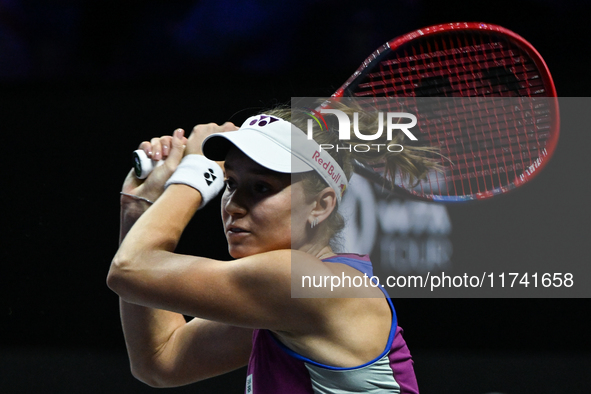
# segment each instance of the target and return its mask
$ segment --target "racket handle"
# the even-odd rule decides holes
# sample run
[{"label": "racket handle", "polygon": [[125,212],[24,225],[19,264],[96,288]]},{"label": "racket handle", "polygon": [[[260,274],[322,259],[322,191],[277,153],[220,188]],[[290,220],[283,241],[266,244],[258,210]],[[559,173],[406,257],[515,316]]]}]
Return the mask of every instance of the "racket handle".
[{"label": "racket handle", "polygon": [[133,152],[133,165],[135,174],[138,179],[144,179],[151,173],[153,169],[165,163],[163,159],[158,161],[150,159],[143,150],[139,149]]}]

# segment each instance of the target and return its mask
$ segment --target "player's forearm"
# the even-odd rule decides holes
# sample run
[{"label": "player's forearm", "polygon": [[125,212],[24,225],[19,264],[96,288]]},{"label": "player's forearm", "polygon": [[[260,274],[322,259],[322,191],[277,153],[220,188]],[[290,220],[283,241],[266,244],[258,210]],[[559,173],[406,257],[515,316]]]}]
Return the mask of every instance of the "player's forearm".
[{"label": "player's forearm", "polygon": [[121,244],[123,240],[133,225],[146,210],[150,207],[150,203],[142,200],[139,200],[123,195],[121,197],[120,224],[119,244]]},{"label": "player's forearm", "polygon": [[173,252],[184,229],[201,203],[201,196],[196,190],[184,185],[171,185],[168,189],[149,210],[139,216],[137,207],[128,207],[122,210],[121,225],[121,235],[122,241],[111,265],[108,281],[109,287],[120,295],[118,284],[120,280],[132,275],[140,275],[157,267],[161,262],[163,254]]},{"label": "player's forearm", "polygon": [[186,324],[184,316],[177,313],[135,305],[120,299],[120,308],[121,320],[132,374],[138,379],[152,386],[162,386],[162,381],[159,377],[164,374],[167,362],[163,356],[162,351],[177,329]]},{"label": "player's forearm", "polygon": [[[159,386],[160,382],[158,378],[163,362],[159,356],[161,351],[177,329],[185,324],[185,320],[182,314],[142,306],[129,303],[120,298],[120,313],[123,331],[130,362],[131,369],[134,376],[140,380],[152,386]],[[122,202],[120,228],[120,244],[124,240],[131,228],[149,207],[149,203],[139,200],[134,200],[122,195]]]}]

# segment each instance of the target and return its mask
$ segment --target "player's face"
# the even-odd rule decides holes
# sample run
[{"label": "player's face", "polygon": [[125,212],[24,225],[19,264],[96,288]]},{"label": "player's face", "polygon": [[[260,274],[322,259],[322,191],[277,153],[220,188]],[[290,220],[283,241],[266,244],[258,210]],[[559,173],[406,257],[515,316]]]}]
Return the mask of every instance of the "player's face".
[{"label": "player's face", "polygon": [[230,255],[235,258],[244,257],[263,252],[282,249],[292,249],[303,240],[308,215],[310,211],[309,206],[305,202],[305,197],[301,182],[291,183],[291,174],[278,173],[261,166],[249,158],[237,149],[233,147],[228,154],[225,161],[226,187],[222,200],[222,218],[226,237],[228,242]]}]

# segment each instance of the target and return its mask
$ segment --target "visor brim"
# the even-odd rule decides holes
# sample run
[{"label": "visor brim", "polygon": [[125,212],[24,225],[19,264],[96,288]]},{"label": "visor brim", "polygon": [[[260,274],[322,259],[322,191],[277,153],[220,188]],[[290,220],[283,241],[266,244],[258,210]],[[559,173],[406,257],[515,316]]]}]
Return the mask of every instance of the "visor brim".
[{"label": "visor brim", "polygon": [[203,153],[208,158],[215,161],[224,161],[229,150],[234,146],[240,150],[254,161],[264,167],[277,172],[286,173],[298,173],[312,171],[313,168],[300,159],[291,154],[290,148],[255,130],[249,129],[242,129],[234,131],[212,134],[205,139],[202,146]]}]

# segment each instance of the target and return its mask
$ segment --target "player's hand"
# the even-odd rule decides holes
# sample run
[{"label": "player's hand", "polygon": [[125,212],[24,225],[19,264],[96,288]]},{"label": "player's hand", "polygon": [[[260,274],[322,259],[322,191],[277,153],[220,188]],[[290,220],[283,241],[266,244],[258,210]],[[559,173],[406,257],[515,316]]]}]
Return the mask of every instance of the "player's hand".
[{"label": "player's hand", "polygon": [[239,130],[237,126],[230,122],[227,122],[222,125],[218,125],[214,123],[197,125],[193,129],[188,139],[187,146],[185,151],[185,155],[192,154],[198,154],[203,155],[202,148],[202,144],[205,138],[210,135],[216,133]]},{"label": "player's hand", "polygon": [[145,198],[151,201],[156,201],[164,191],[164,185],[178,166],[184,154],[188,140],[184,135],[184,130],[178,129],[174,131],[172,136],[164,136],[146,141],[142,142],[139,147],[153,160],[164,160],[164,164],[155,168],[146,179],[142,180],[136,177],[133,168],[128,174],[125,180],[121,192]]}]

